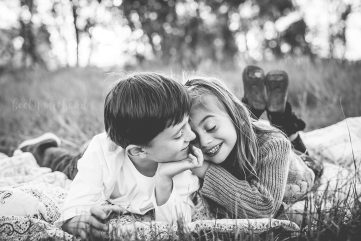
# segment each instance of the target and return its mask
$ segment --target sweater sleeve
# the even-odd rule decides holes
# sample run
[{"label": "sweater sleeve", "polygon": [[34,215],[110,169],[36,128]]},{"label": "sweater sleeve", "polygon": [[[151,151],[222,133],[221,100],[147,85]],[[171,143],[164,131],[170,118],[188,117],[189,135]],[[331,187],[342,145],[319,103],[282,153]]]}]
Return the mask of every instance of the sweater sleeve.
[{"label": "sweater sleeve", "polygon": [[264,218],[273,217],[277,212],[280,207],[285,190],[289,167],[289,157],[291,150],[291,143],[284,137],[276,137],[265,142],[260,149],[260,158],[257,164],[256,169],[259,179],[250,181],[240,180],[235,177],[223,168],[216,165],[211,165],[205,176],[203,185],[201,189],[201,194],[222,206],[230,213],[238,218]]}]

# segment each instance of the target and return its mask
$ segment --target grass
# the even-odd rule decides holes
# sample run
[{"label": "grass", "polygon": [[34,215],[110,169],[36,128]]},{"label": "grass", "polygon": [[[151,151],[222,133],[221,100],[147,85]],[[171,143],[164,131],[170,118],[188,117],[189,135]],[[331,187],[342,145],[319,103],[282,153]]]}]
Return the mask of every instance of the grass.
[{"label": "grass", "polygon": [[5,74],[0,77],[0,106],[1,110],[0,125],[0,150],[8,154],[12,152],[16,146],[20,141],[40,134],[47,131],[53,132],[66,140],[70,147],[74,147],[79,146],[96,133],[98,133],[102,130],[103,116],[103,101],[106,92],[106,88],[111,82],[107,78],[112,79],[104,74],[102,70],[94,68],[87,68],[85,69],[63,69],[53,72],[49,72],[42,70],[29,70],[11,71]]},{"label": "grass", "polygon": [[[0,151],[10,156],[20,141],[51,131],[61,137],[68,148],[75,150],[90,138],[103,130],[103,104],[106,93],[119,76],[136,71],[154,71],[164,73],[180,80],[196,74],[217,77],[223,80],[241,98],[243,94],[243,89],[241,75],[245,64],[241,63],[236,66],[225,66],[207,63],[202,63],[197,72],[184,70],[176,66],[164,66],[160,64],[146,63],[141,66],[124,69],[113,68],[101,69],[94,67],[61,69],[49,72],[41,69],[13,70],[4,71],[0,77]],[[361,115],[361,79],[361,63],[340,62],[321,60],[310,61],[306,59],[294,59],[290,58],[271,62],[256,63],[267,71],[274,69],[282,69],[287,71],[290,78],[289,99],[296,113],[307,122],[307,131],[327,126],[348,117]],[[355,200],[356,204],[351,207],[336,203],[326,216],[324,212],[314,212],[303,222],[305,231],[296,239],[301,240],[352,240],[359,235],[361,212],[361,207],[359,202]],[[315,210],[321,210],[317,205],[322,205],[322,201],[313,201]],[[272,236],[266,240],[278,239]],[[305,213],[310,210],[305,209]]]},{"label": "grass", "polygon": [[[172,76],[176,79],[181,80],[195,74],[217,77],[223,80],[239,97],[243,97],[243,88],[241,74],[245,64],[230,67],[207,63],[201,64],[197,72],[183,70],[176,66],[167,66],[147,63],[136,68],[120,69],[114,68],[105,70],[93,67],[61,69],[51,72],[40,69],[16,70],[8,70],[0,76],[0,151],[10,155],[21,140],[38,135],[47,131],[53,132],[66,140],[70,147],[75,148],[103,129],[103,102],[107,91],[117,78],[125,73],[136,71],[155,71],[164,73]],[[311,63],[308,59],[285,59],[277,61],[257,63],[267,71],[274,69],[282,69],[287,71],[290,78],[289,99],[296,113],[306,121],[308,130],[323,127],[338,122],[344,118],[341,108],[341,104],[347,117],[361,115],[361,91],[361,82],[359,78],[361,74],[361,63],[341,63],[334,61],[317,60]]]},{"label": "grass", "polygon": [[[17,70],[11,70],[4,73],[0,76],[0,152],[10,154],[21,140],[38,135],[47,131],[53,132],[66,140],[70,147],[77,147],[103,129],[103,103],[106,93],[119,76],[135,71],[155,71],[164,73],[180,80],[192,75],[197,74],[217,77],[225,81],[228,86],[241,98],[243,94],[243,88],[241,74],[245,64],[229,67],[205,63],[200,66],[197,72],[185,71],[176,66],[167,66],[157,65],[153,63],[125,70],[114,68],[105,70],[93,67],[61,69],[51,72],[39,69]],[[317,60],[313,63],[306,59],[284,59],[280,61],[257,63],[267,71],[274,69],[282,69],[287,71],[290,78],[289,99],[296,113],[306,121],[308,130],[319,128],[338,122],[344,118],[341,108],[341,104],[347,117],[361,115],[361,91],[361,82],[359,78],[361,74],[361,63],[341,63],[334,61]]]}]

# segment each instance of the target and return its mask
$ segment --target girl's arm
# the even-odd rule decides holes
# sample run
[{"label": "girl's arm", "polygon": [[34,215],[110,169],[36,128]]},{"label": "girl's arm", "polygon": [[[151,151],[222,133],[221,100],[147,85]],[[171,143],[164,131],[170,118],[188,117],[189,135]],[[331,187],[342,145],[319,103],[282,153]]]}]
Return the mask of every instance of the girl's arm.
[{"label": "girl's arm", "polygon": [[291,151],[291,144],[286,138],[278,136],[265,142],[260,148],[260,157],[256,168],[259,180],[254,180],[249,182],[244,180],[239,180],[222,167],[215,165],[211,165],[207,171],[205,176],[203,185],[201,189],[201,194],[224,207],[237,218],[264,218],[273,217],[277,212],[281,205],[286,185],[289,167],[289,158]]}]

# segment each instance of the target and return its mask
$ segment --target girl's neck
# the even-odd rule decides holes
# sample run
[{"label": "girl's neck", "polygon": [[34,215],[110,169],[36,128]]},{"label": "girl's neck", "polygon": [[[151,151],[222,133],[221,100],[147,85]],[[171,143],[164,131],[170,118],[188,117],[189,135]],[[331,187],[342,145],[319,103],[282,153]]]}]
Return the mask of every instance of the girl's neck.
[{"label": "girl's neck", "polygon": [[235,157],[235,150],[234,148],[228,157],[227,157],[225,161],[220,164],[223,168],[224,168],[230,173],[238,179],[241,180],[245,180],[245,177],[243,168],[239,165],[238,161]]}]

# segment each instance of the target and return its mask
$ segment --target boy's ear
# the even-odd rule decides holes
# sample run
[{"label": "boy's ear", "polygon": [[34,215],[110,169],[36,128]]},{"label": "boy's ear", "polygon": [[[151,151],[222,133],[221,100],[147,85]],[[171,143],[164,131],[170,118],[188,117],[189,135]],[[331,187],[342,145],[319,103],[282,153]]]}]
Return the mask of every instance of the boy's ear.
[{"label": "boy's ear", "polygon": [[131,145],[133,144],[126,146],[126,151],[128,155],[134,157],[145,158],[146,154],[144,148],[140,146],[136,145]]}]

